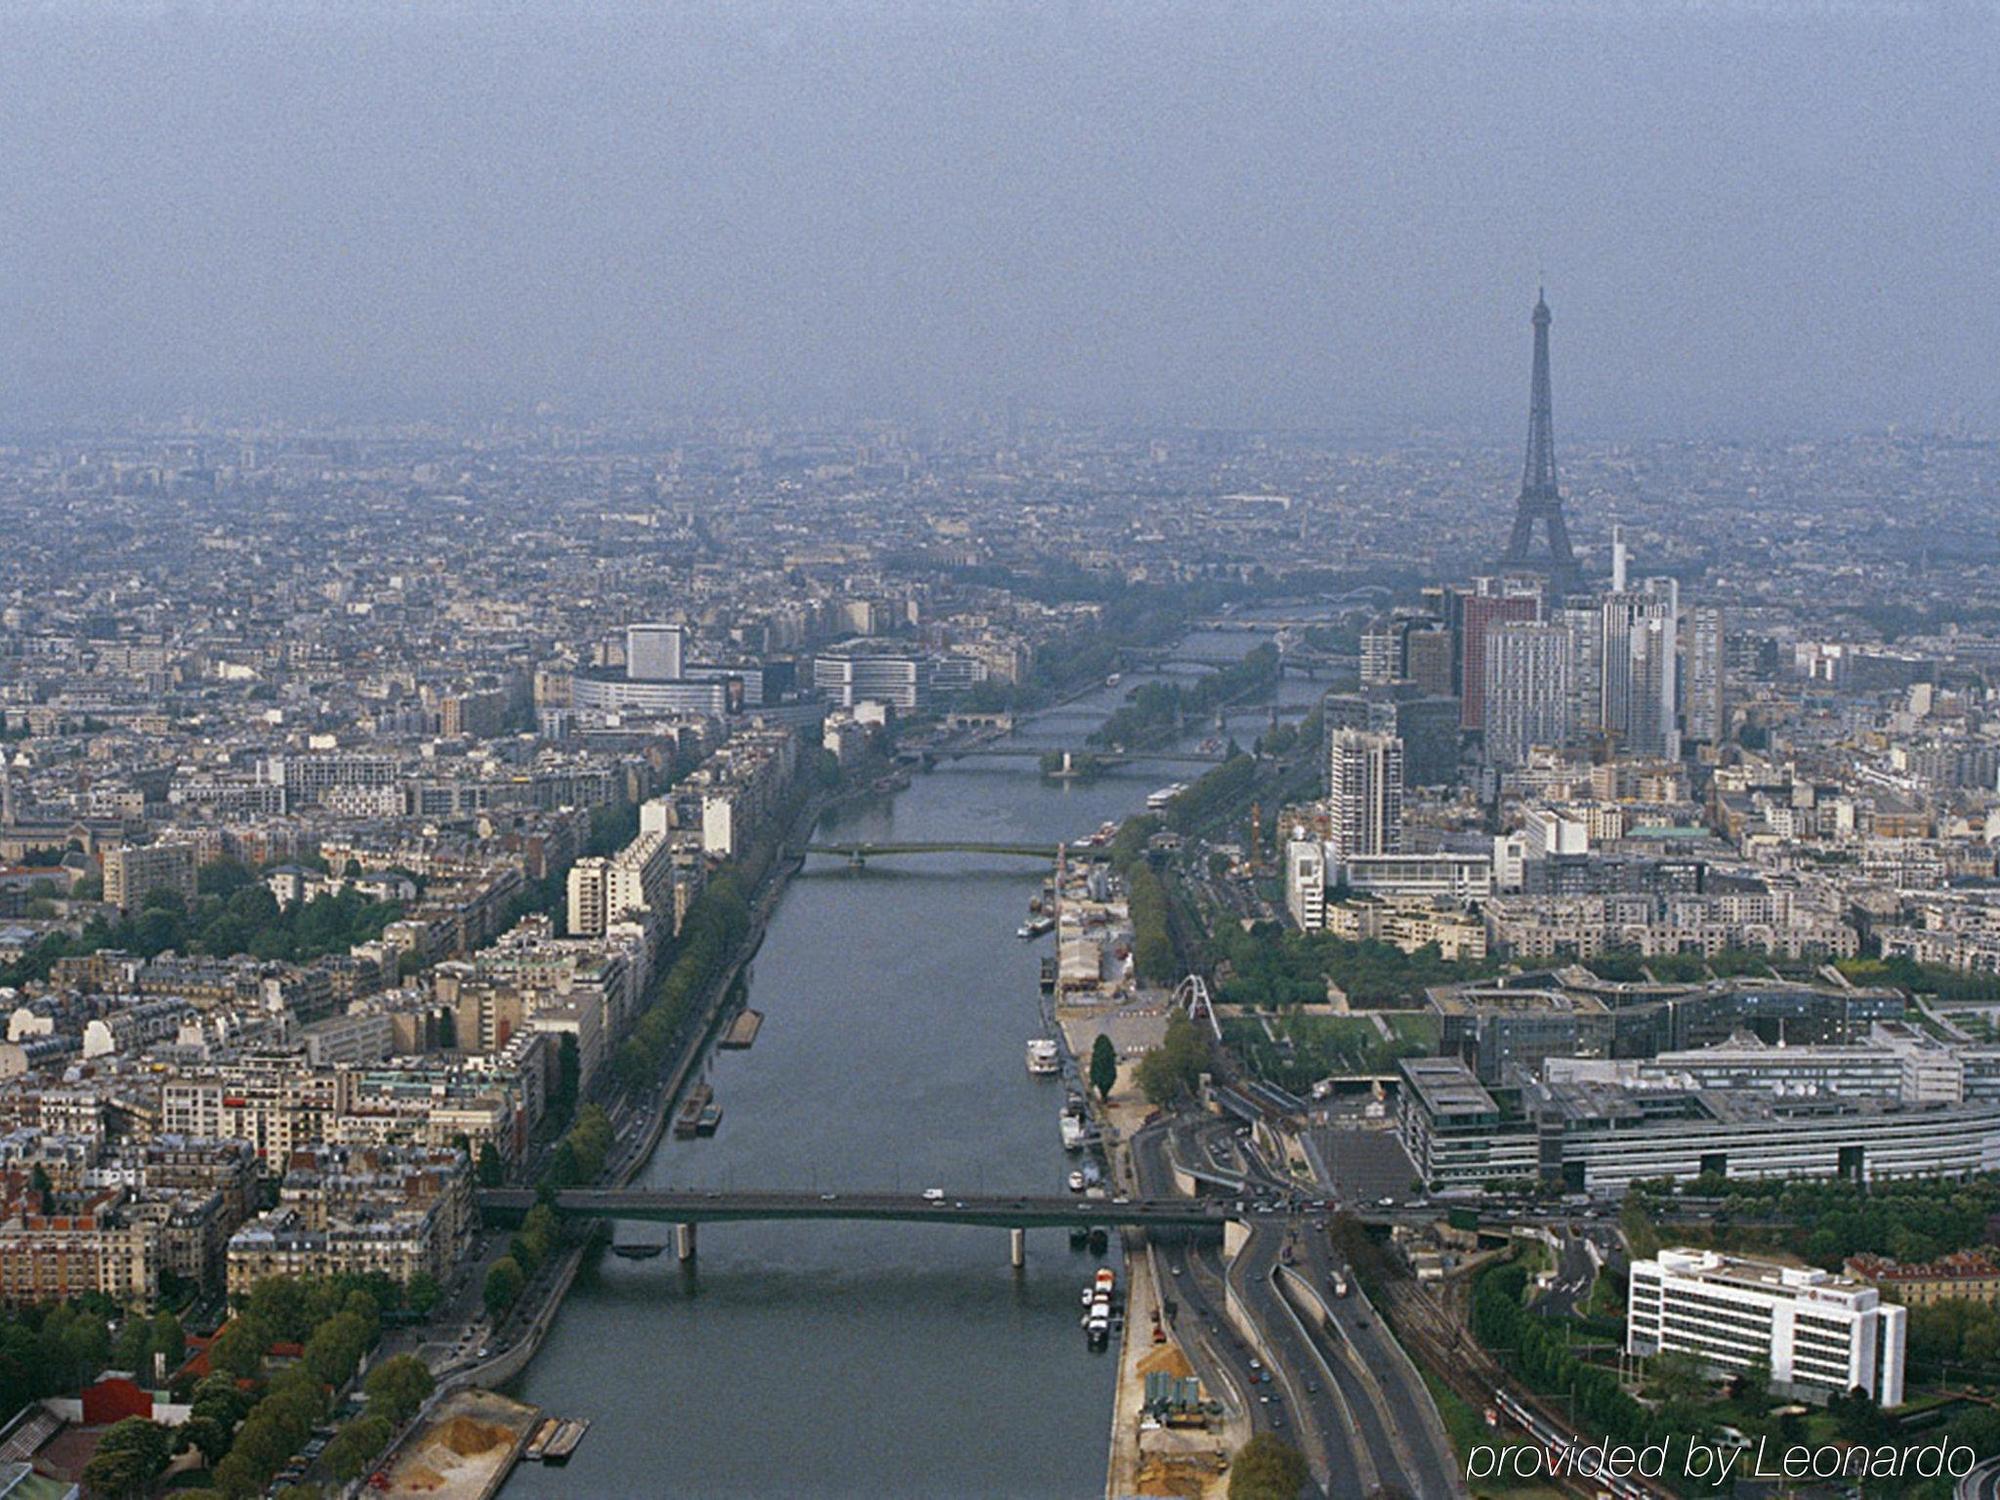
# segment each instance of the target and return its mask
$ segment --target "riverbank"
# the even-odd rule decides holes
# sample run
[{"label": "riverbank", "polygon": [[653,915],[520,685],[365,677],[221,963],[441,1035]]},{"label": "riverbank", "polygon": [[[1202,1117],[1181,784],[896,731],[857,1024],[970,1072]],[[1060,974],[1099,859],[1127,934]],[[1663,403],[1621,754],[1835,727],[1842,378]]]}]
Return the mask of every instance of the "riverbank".
[{"label": "riverbank", "polygon": [[[689,1494],[781,1494],[805,1481],[817,1493],[914,1497],[965,1492],[1080,1495],[1104,1490],[1119,1362],[1113,1351],[1090,1350],[1077,1325],[1077,1288],[1102,1263],[1054,1232],[1031,1232],[1025,1269],[1012,1269],[1002,1232],[919,1224],[742,1222],[703,1232],[697,1263],[596,1256],[575,1280],[539,1351],[508,1392],[550,1410],[591,1417],[593,1432],[569,1469],[518,1468],[504,1500],[654,1493],[662,1471]],[[1039,1010],[1038,969],[1049,948],[1015,935],[1046,870],[975,852],[941,852],[859,866],[812,857],[773,912],[742,1001],[766,1016],[754,1050],[716,1052],[703,1074],[728,1109],[721,1131],[700,1141],[665,1138],[634,1185],[846,1193],[931,1186],[984,1192],[1047,1193],[1073,1168],[1056,1128],[1064,1087],[1023,1067],[1024,1040],[1049,1033]],[[828,844],[1027,845],[1050,849],[1110,820],[1129,816],[1169,767],[1123,767],[1089,785],[1051,785],[1028,756],[945,760],[891,796],[857,795],[825,814],[811,840]],[[1010,745],[1035,753],[1077,743],[1117,707],[1131,681],[1020,723]],[[1231,720],[1247,740],[1255,715]]]},{"label": "riverbank", "polygon": [[[652,1159],[691,1076],[706,1062],[718,1025],[727,1013],[730,993],[763,941],[768,922],[788,882],[802,866],[805,857],[788,851],[804,842],[828,807],[873,794],[865,787],[846,794],[808,796],[776,845],[774,854],[752,896],[751,917],[734,955],[709,987],[690,1041],[658,1087],[642,1128],[630,1141],[621,1133],[614,1158],[607,1164],[604,1185],[627,1187]],[[587,1259],[599,1253],[607,1236],[599,1226],[581,1242],[567,1247],[533,1309],[511,1309],[508,1321],[525,1320],[525,1325],[486,1360],[461,1368],[436,1371],[442,1389],[470,1391],[504,1385],[522,1375],[543,1344]]]},{"label": "riverbank", "polygon": [[[1157,1373],[1183,1379],[1195,1374],[1195,1366],[1181,1345],[1177,1321],[1166,1314],[1172,1288],[1160,1277],[1159,1256],[1142,1231],[1124,1233],[1127,1291],[1126,1314],[1113,1403],[1105,1493],[1108,1500],[1133,1496],[1178,1497],[1182,1500],[1224,1500],[1228,1483],[1226,1458],[1251,1435],[1247,1415],[1228,1404],[1226,1416],[1207,1428],[1141,1427],[1147,1376]],[[1154,1111],[1137,1090],[1134,1065],[1122,1062],[1117,1083],[1097,1110],[1108,1145],[1112,1177],[1122,1192],[1138,1197],[1141,1193],[1128,1142]],[[1156,1326],[1165,1336],[1160,1343],[1152,1339]],[[1091,1029],[1076,1022],[1078,1036]]]}]

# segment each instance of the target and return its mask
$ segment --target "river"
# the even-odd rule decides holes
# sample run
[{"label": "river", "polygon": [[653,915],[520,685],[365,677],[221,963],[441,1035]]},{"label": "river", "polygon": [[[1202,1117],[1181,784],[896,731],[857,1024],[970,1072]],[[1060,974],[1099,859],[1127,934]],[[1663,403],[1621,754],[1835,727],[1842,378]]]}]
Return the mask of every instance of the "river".
[{"label": "river", "polygon": [[[578,1279],[544,1346],[514,1388],[525,1399],[595,1425],[567,1468],[522,1467],[506,1487],[506,1500],[554,1496],[1087,1496],[1103,1492],[1115,1362],[1085,1348],[1077,1296],[1095,1263],[1057,1231],[1030,1232],[1025,1272],[1010,1268],[1005,1231],[940,1225],[747,1224],[703,1226],[691,1275],[672,1256],[634,1262],[605,1256]],[[1024,1042],[1039,1031],[1037,965],[1050,946],[1014,935],[1046,870],[1024,860],[970,856],[886,860],[859,872],[816,856],[784,892],[752,969],[749,1001],[767,1017],[753,1050],[716,1054],[709,1070],[725,1117],[714,1140],[664,1142],[639,1180],[650,1185],[1051,1191],[1068,1170],[1056,1131],[1063,1086],[1025,1073]],[[820,832],[850,840],[1058,842],[1142,809],[1146,792],[1201,768],[1138,763],[1081,786],[1045,783],[1031,761],[995,759],[945,764],[897,795],[831,811]],[[1015,740],[1029,746],[1079,745],[1141,678],[1134,677],[1024,723]],[[1189,637],[1189,656],[1229,659],[1257,642],[1239,634]],[[1280,700],[1293,709],[1316,700],[1326,684],[1286,678]],[[619,1240],[670,1240],[666,1225],[625,1224]],[[1231,728],[1247,745],[1268,710],[1235,714]]]}]

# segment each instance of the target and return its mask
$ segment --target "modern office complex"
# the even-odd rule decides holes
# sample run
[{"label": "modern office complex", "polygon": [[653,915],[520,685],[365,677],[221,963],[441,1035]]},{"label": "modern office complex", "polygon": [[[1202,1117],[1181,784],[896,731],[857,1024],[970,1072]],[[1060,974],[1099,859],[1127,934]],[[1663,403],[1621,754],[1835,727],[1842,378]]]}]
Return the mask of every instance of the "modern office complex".
[{"label": "modern office complex", "polygon": [[1422,1178],[1440,1188],[1476,1188],[1494,1180],[1535,1179],[1572,1191],[1621,1192],[1634,1182],[1660,1178],[1687,1180],[1707,1174],[1736,1178],[1835,1177],[1861,1182],[1907,1177],[1965,1176],[2000,1169],[2000,1102],[1910,1106],[1895,1100],[1839,1096],[1783,1097],[1748,1089],[1703,1089],[1587,1078],[1537,1080],[1490,1088],[1457,1057],[1401,1061],[1404,1085],[1399,1117],[1402,1142]]}]

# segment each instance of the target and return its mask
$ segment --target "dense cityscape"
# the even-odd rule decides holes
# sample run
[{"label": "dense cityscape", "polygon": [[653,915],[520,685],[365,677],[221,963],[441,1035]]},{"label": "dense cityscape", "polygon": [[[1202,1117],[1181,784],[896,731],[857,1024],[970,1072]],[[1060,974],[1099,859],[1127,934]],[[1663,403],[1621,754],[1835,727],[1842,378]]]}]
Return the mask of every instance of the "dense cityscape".
[{"label": "dense cityscape", "polygon": [[1996,388],[2000,12],[1938,0],[1262,0],[1220,8],[1093,0],[731,0],[719,5],[16,3],[0,16],[0,1062],[0,1500],[2000,1500],[2000,386]]},{"label": "dense cityscape", "polygon": [[[170,1471],[215,1494],[493,1493],[521,1458],[588,1475],[595,1414],[518,1399],[573,1285],[671,1252],[698,1279],[698,1224],[860,1218],[1009,1228],[1016,1275],[1046,1252],[1089,1268],[1081,1344],[1114,1352],[1110,1494],[1479,1494],[1488,1475],[1671,1494],[1685,1455],[1825,1438],[1849,1468],[1947,1484],[1989,1437],[2000,1190],[2000,781],[1992,442],[1887,435],[1832,444],[1556,448],[1546,301],[1536,302],[1526,471],[1509,507],[1504,453],[1440,440],[1372,450],[1286,433],[1085,427],[1011,412],[946,429],[604,428],[73,430],[14,441],[4,459],[4,1085],[7,1451],[24,1493],[142,1494]],[[1047,1179],[910,1187],[860,1165],[809,1193],[787,1179],[676,1187],[734,1103],[712,1049],[747,1051],[806,997],[753,980],[749,960],[799,872],[848,880],[900,859],[924,881],[998,862],[1054,951],[1015,996],[1032,1077],[1051,1076]],[[1045,789],[1114,789],[1119,815],[1045,839],[849,837],[842,818],[1010,756]],[[1035,723],[1082,702],[1066,743],[1032,738]],[[1944,1432],[1937,1469],[1911,1469],[1906,1445]]]}]

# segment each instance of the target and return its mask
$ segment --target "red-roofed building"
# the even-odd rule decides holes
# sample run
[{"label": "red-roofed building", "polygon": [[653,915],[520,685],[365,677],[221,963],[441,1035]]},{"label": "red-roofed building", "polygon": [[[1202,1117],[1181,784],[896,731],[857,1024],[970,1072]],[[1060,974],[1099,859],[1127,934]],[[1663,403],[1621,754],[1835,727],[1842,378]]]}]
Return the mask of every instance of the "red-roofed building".
[{"label": "red-roofed building", "polygon": [[107,1426],[128,1417],[153,1418],[154,1405],[151,1393],[130,1379],[109,1375],[80,1392],[84,1425]]},{"label": "red-roofed building", "polygon": [[1907,1264],[1876,1255],[1857,1255],[1846,1260],[1846,1274],[1875,1286],[1887,1298],[1907,1306],[1921,1307],[1948,1300],[1960,1300],[2000,1306],[2000,1267],[1982,1251],[1959,1251],[1927,1263]]}]

